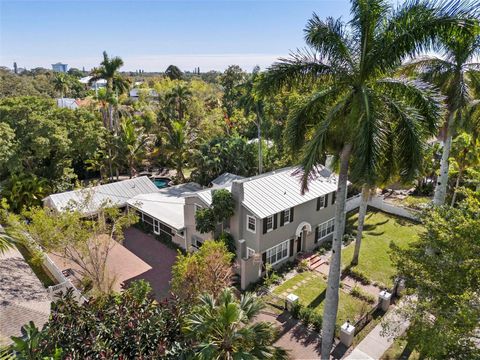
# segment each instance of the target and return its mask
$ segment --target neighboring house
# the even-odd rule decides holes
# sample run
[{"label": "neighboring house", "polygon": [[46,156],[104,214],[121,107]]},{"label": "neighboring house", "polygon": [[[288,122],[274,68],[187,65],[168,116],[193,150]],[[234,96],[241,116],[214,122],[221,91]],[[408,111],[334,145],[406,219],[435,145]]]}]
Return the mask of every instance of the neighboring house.
[{"label": "neighboring house", "polygon": [[85,88],[89,88],[95,90],[100,89],[98,88],[106,87],[107,81],[103,79],[98,80],[94,82],[91,86],[89,86],[90,78],[91,80],[92,76],[87,76],[82,78],[81,79],[80,77],[79,82],[85,85]]},{"label": "neighboring house", "polygon": [[67,108],[73,110],[79,108],[79,104],[76,99],[72,98],[58,98],[56,99],[57,105],[58,107],[63,108]]},{"label": "neighboring house", "polygon": [[324,168],[317,177],[309,183],[309,191],[302,195],[300,180],[293,174],[297,168],[287,168],[253,177],[244,179],[231,174],[224,174],[212,181],[213,188],[191,192],[183,192],[180,197],[167,197],[157,194],[140,195],[128,201],[129,206],[139,211],[143,221],[151,225],[156,233],[164,233],[180,246],[191,251],[201,246],[204,241],[213,237],[213,233],[203,234],[196,230],[195,214],[199,209],[211,206],[212,192],[222,188],[229,190],[233,194],[236,204],[235,214],[224,229],[232,234],[236,242],[238,262],[242,288],[246,288],[248,284],[259,279],[265,271],[265,264],[271,263],[274,267],[293,259],[298,252],[310,251],[332,237],[334,223],[337,177]]},{"label": "neighboring house", "polygon": [[141,88],[134,88],[129,91],[129,97],[133,99],[134,100],[138,100],[139,98],[142,94],[151,98],[158,98],[159,94],[154,90],[153,89]]},{"label": "neighboring house", "polygon": [[55,73],[56,72],[66,73],[68,69],[68,64],[64,64],[59,62],[55,64],[52,64],[52,69]]},{"label": "neighboring house", "polygon": [[125,208],[128,200],[140,194],[157,193],[158,189],[152,181],[146,176],[139,177],[107,184],[83,189],[64,192],[50,195],[43,199],[43,204],[58,211],[65,211],[73,208],[82,212],[86,215],[91,215],[96,213],[100,207],[105,205]]}]

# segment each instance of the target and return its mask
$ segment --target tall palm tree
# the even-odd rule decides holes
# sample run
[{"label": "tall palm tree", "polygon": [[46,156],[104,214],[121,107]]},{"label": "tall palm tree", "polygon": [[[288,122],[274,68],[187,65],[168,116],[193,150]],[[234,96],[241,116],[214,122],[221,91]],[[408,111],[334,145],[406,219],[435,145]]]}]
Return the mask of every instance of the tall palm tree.
[{"label": "tall palm tree", "polygon": [[173,111],[175,118],[179,121],[183,121],[185,117],[186,112],[188,103],[192,96],[192,92],[185,84],[179,84],[173,88],[166,96],[166,101],[169,106]]},{"label": "tall palm tree", "polygon": [[172,121],[166,129],[166,140],[164,146],[165,149],[174,163],[177,172],[177,176],[181,182],[185,182],[185,177],[183,171],[186,162],[190,154],[192,146],[187,124],[185,122],[177,121]]},{"label": "tall palm tree", "polygon": [[194,343],[193,351],[196,359],[217,359],[221,360],[240,359],[276,359],[280,360],[289,358],[284,350],[271,345],[275,342],[273,327],[269,322],[251,322],[264,306],[257,297],[249,293],[241,296],[240,300],[235,299],[233,289],[225,288],[217,300],[208,294],[202,296],[200,305],[196,307],[188,317],[186,321],[185,333]]},{"label": "tall palm tree", "polygon": [[56,73],[54,79],[53,78],[54,89],[59,92],[61,98],[65,97],[67,92],[69,91],[70,83],[69,79],[67,74],[62,73]]},{"label": "tall palm tree", "polygon": [[456,127],[460,126],[462,112],[472,100],[472,88],[480,89],[480,79],[476,76],[470,76],[474,70],[480,68],[480,63],[471,63],[479,53],[480,47],[480,33],[478,26],[475,31],[457,34],[448,34],[441,37],[445,54],[443,58],[437,57],[426,57],[413,61],[405,67],[405,73],[419,73],[421,78],[438,86],[447,97],[448,115],[444,127],[442,157],[440,167],[440,172],[435,189],[433,204],[438,205],[443,205],[446,199],[449,170],[449,160],[452,142]]},{"label": "tall palm tree", "polygon": [[263,171],[262,139],[261,129],[262,119],[264,112],[264,103],[256,92],[255,87],[256,82],[259,80],[260,76],[259,72],[260,68],[256,66],[248,80],[239,86],[242,92],[242,94],[239,100],[239,106],[243,108],[246,116],[250,116],[251,112],[255,114],[255,124],[257,128],[258,146],[258,172],[260,175]]},{"label": "tall palm tree", "polygon": [[126,149],[126,159],[129,167],[130,173],[130,178],[132,178],[136,173],[135,165],[144,154],[145,147],[148,137],[141,129],[137,129],[131,118],[127,118],[122,122],[121,126],[122,134],[121,138],[123,145]]},{"label": "tall palm tree", "polygon": [[317,175],[320,163],[327,149],[339,155],[340,162],[336,200],[335,227],[324,310],[322,336],[322,359],[329,359],[333,340],[338,306],[341,263],[341,241],[344,233],[347,180],[351,156],[356,160],[350,164],[352,179],[360,179],[365,183],[373,183],[387,146],[393,146],[395,150],[391,156],[395,156],[404,177],[413,177],[421,159],[424,131],[436,132],[436,123],[430,120],[441,116],[441,100],[427,83],[400,78],[387,77],[407,58],[427,49],[428,45],[436,44],[438,33],[460,31],[460,26],[467,28],[474,25],[456,17],[467,12],[462,6],[441,8],[424,1],[410,1],[395,9],[386,0],[351,0],[352,20],[347,24],[331,18],[322,21],[315,13],[308,23],[305,32],[305,40],[312,50],[299,51],[273,65],[265,75],[260,88],[267,92],[288,85],[312,84],[314,91],[295,110],[286,125],[285,139],[300,158],[303,171],[300,175],[303,189],[308,190],[308,181]]}]

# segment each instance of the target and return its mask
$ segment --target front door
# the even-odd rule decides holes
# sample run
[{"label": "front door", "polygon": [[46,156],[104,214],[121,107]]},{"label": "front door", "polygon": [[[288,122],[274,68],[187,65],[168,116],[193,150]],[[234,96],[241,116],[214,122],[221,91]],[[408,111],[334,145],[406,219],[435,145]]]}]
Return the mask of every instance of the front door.
[{"label": "front door", "polygon": [[301,236],[298,236],[296,242],[297,240],[297,253],[302,251],[303,236],[303,232],[299,235]]}]

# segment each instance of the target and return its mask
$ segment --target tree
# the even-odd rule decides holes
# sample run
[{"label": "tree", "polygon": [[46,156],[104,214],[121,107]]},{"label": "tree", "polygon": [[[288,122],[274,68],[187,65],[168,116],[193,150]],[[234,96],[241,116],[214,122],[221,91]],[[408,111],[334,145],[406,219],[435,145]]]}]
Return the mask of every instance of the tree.
[{"label": "tree", "polygon": [[4,183],[0,193],[8,204],[11,210],[18,213],[23,209],[41,205],[41,200],[47,193],[48,188],[46,179],[39,178],[34,175],[21,174],[23,175],[13,175]]},{"label": "tree", "polygon": [[176,120],[183,121],[185,117],[185,113],[187,109],[187,105],[192,96],[192,93],[186,85],[179,84],[173,88],[166,96],[166,100],[171,109],[173,109],[172,113],[176,113],[175,116]]},{"label": "tree", "polygon": [[391,253],[392,260],[398,269],[399,275],[405,278],[407,286],[415,289],[416,299],[401,308],[402,320],[409,320],[410,324],[407,330],[408,343],[420,352],[420,358],[437,359],[475,359],[480,357],[478,345],[478,320],[480,316],[480,304],[478,296],[478,285],[480,281],[480,266],[478,256],[480,249],[480,220],[478,216],[480,212],[480,196],[469,191],[465,194],[466,198],[455,208],[446,206],[430,208],[422,217],[425,230],[417,241],[407,248],[393,247]]},{"label": "tree", "polygon": [[[144,281],[132,282],[129,288],[121,293],[110,294],[99,298],[93,298],[81,305],[77,302],[70,291],[63,295],[52,304],[52,313],[49,320],[40,332],[33,324],[25,326],[23,331],[30,335],[24,340],[16,337],[13,348],[19,355],[20,359],[46,359],[56,353],[62,353],[58,358],[86,359],[99,358],[139,359],[178,358],[187,347],[181,329],[181,320],[184,315],[183,310],[178,307],[174,299],[168,301],[158,302],[153,298],[150,285]],[[37,357],[28,357],[33,353]]]},{"label": "tree", "polygon": [[225,189],[212,190],[212,203],[210,208],[202,209],[195,212],[196,230],[202,233],[209,233],[215,231],[217,227],[217,224],[222,223],[222,231],[224,222],[229,219],[234,215],[235,205],[235,201],[230,191]]},{"label": "tree", "polygon": [[258,80],[260,76],[259,73],[260,69],[257,65],[254,69],[251,75],[247,81],[240,85],[242,91],[242,95],[239,100],[239,106],[243,108],[246,116],[250,116],[250,112],[255,114],[255,124],[257,128],[258,150],[258,172],[260,175],[263,171],[262,139],[261,132],[262,123],[262,119],[264,116],[264,104],[262,100],[258,95],[255,90],[255,84]]},{"label": "tree", "polygon": [[448,116],[444,125],[443,148],[440,171],[440,175],[437,181],[433,201],[436,206],[444,204],[447,192],[449,169],[449,161],[452,139],[455,133],[455,128],[459,126],[461,121],[461,113],[471,100],[472,92],[468,89],[475,88],[480,89],[480,80],[475,76],[470,76],[474,70],[478,68],[478,63],[471,63],[479,53],[480,47],[479,37],[480,33],[480,27],[477,23],[475,31],[457,34],[445,34],[441,39],[446,54],[445,58],[433,57],[426,57],[412,62],[405,67],[405,73],[418,72],[421,78],[438,86],[447,97]]},{"label": "tree", "polygon": [[480,141],[476,138],[465,132],[463,132],[456,137],[453,141],[451,154],[454,160],[454,164],[457,171],[457,175],[452,195],[451,206],[455,205],[458,189],[465,171],[468,168],[477,168],[480,164]]},{"label": "tree", "polygon": [[190,142],[188,125],[184,122],[178,121],[173,121],[170,126],[166,127],[166,135],[164,147],[175,167],[177,174],[177,176],[181,182],[185,182],[185,176],[183,172],[183,169],[191,151],[192,142]]},{"label": "tree", "polygon": [[200,294],[204,293],[208,293],[215,298],[219,296],[223,289],[231,285],[233,273],[231,263],[234,255],[230,253],[223,242],[218,242],[211,240],[206,240],[196,253],[178,254],[177,260],[172,269],[172,278],[171,285],[173,293],[183,302],[190,305],[196,302]]},{"label": "tree", "polygon": [[116,208],[101,207],[96,214],[86,218],[82,210],[91,208],[91,196],[87,190],[84,194],[86,199],[81,203],[71,203],[72,211],[56,212],[49,208],[41,208],[37,207],[23,212],[22,216],[11,214],[3,214],[7,234],[17,239],[22,239],[23,243],[30,244],[34,241],[41,247],[41,252],[36,248],[30,245],[30,250],[41,258],[44,251],[50,253],[75,265],[75,270],[83,281],[91,281],[94,293],[104,294],[110,292],[115,279],[111,277],[106,268],[106,264],[110,251],[115,244],[123,239],[123,233],[124,229],[137,221],[135,214],[123,214]]},{"label": "tree", "polygon": [[242,359],[246,358],[253,359],[288,359],[286,351],[278,347],[272,346],[275,340],[274,329],[271,323],[265,322],[252,322],[253,318],[258,315],[263,306],[262,302],[256,296],[249,293],[242,295],[240,301],[236,299],[233,290],[225,287],[217,297],[207,294],[201,296],[200,303],[188,317],[184,329],[185,335],[193,341],[193,351],[197,359]]},{"label": "tree", "polygon": [[224,93],[223,96],[223,105],[225,109],[227,119],[230,119],[232,116],[237,103],[241,95],[240,89],[238,87],[244,80],[246,75],[244,71],[237,65],[230,65],[224,72],[220,78],[220,84],[222,85]]},{"label": "tree", "polygon": [[165,75],[167,75],[170,79],[171,80],[181,80],[183,77],[183,73],[177,66],[173,65],[169,65],[165,71]]},{"label": "tree", "polygon": [[54,89],[59,93],[61,98],[64,98],[69,90],[69,79],[67,75],[63,73],[56,73],[54,79],[53,78],[54,85]]},{"label": "tree", "polygon": [[319,170],[318,166],[328,149],[339,157],[340,161],[332,253],[324,308],[322,338],[322,359],[329,359],[334,333],[338,304],[341,258],[341,246],[345,225],[345,201],[350,159],[355,158],[351,165],[352,179],[359,178],[368,183],[376,174],[385,147],[393,144],[396,150],[393,154],[401,166],[399,170],[406,178],[413,177],[418,164],[421,160],[422,142],[416,142],[423,129],[428,128],[430,133],[436,132],[436,124],[427,121],[441,116],[441,100],[429,85],[423,82],[391,77],[391,73],[409,56],[414,55],[436,41],[439,33],[460,31],[460,26],[473,26],[473,22],[459,20],[455,15],[464,15],[467,10],[460,5],[454,9],[435,7],[432,3],[416,1],[407,3],[394,9],[384,0],[361,1],[353,0],[351,10],[353,18],[348,24],[329,18],[323,21],[315,13],[305,29],[305,40],[312,50],[300,51],[272,66],[263,78],[259,88],[266,92],[290,85],[309,85],[313,93],[300,103],[288,121],[285,132],[286,141],[300,159],[302,188],[308,191],[308,182]]},{"label": "tree", "polygon": [[135,168],[136,165],[143,156],[145,150],[145,146],[148,139],[147,135],[145,135],[141,129],[137,129],[135,125],[131,119],[127,118],[121,125],[121,140],[125,150],[126,159],[130,170],[130,178],[136,175],[137,172]]}]

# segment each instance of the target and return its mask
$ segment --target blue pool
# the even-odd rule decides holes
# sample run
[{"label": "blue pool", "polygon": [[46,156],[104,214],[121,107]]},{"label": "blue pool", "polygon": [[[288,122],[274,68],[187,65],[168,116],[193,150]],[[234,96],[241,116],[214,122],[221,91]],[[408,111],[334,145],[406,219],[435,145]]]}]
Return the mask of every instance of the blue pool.
[{"label": "blue pool", "polygon": [[170,186],[168,185],[171,180],[172,179],[167,178],[153,178],[152,180],[154,183],[159,189],[164,188]]}]

